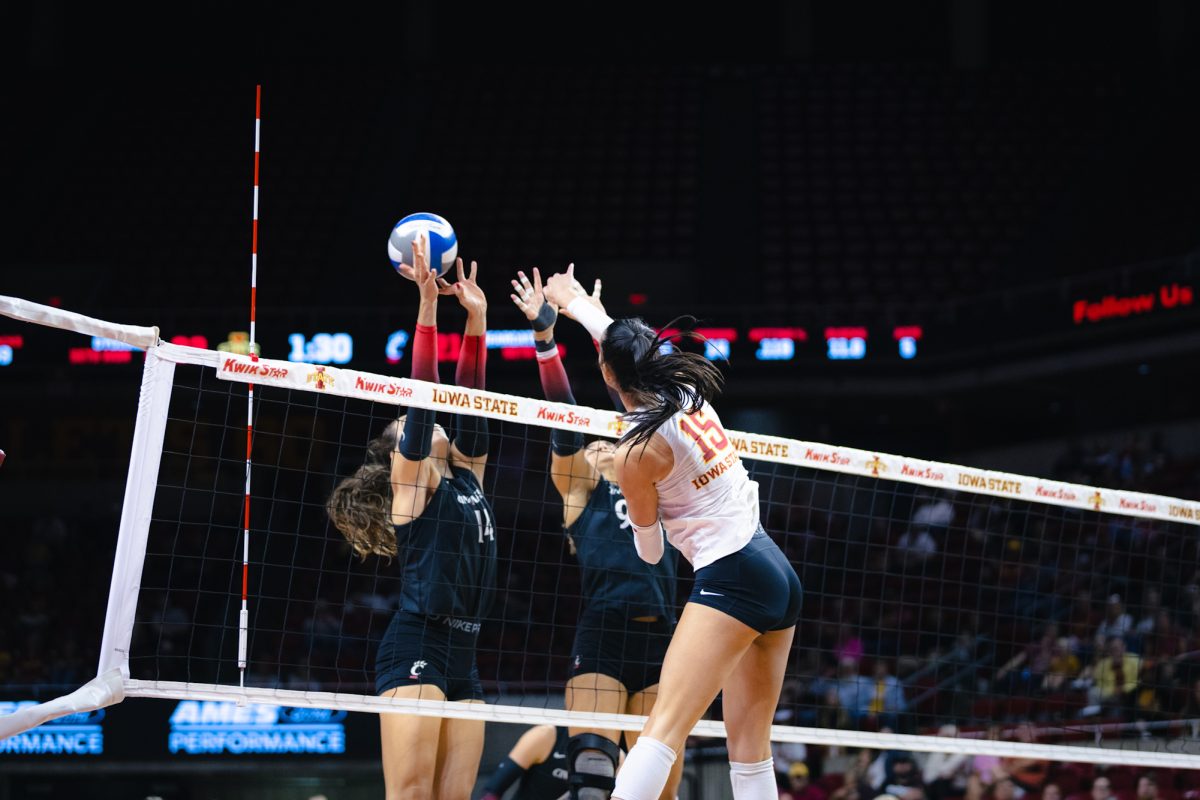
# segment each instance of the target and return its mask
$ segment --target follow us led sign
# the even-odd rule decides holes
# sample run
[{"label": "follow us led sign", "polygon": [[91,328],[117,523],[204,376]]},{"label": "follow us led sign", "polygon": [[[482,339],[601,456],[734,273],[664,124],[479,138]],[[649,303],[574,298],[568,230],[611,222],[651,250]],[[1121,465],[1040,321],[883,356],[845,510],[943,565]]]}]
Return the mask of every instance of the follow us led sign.
[{"label": "follow us led sign", "polygon": [[[0,741],[0,755],[43,756],[98,756],[104,753],[104,735],[102,725],[105,715],[104,709],[68,715]],[[36,705],[36,701],[0,701],[0,717],[12,714],[25,707]]]},{"label": "follow us led sign", "polygon": [[346,711],[266,705],[239,706],[233,702],[185,700],[177,705],[169,720],[168,750],[174,754],[187,755],[312,754],[339,755],[345,753],[346,741],[344,722]]}]

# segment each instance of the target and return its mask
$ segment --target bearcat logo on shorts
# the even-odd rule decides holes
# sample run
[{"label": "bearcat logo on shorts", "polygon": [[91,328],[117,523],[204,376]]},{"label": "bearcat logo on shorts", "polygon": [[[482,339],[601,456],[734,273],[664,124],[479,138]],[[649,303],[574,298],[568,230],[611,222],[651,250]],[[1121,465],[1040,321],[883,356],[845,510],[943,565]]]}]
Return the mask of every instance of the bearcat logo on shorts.
[{"label": "bearcat logo on shorts", "polygon": [[413,664],[410,670],[409,679],[416,680],[420,678],[422,672],[428,665],[427,661],[423,660],[416,660]]},{"label": "bearcat logo on shorts", "polygon": [[887,467],[886,463],[880,459],[877,455],[873,455],[872,459],[867,461],[865,465],[870,469],[873,476],[878,477],[882,471],[886,471]]},{"label": "bearcat logo on shorts", "polygon": [[241,706],[231,702],[184,700],[180,702],[170,717],[169,750],[172,754],[193,755],[220,754],[294,754],[298,753],[341,754],[345,751],[344,711],[327,709],[254,704]]},{"label": "bearcat logo on shorts", "polygon": [[334,383],[334,376],[326,372],[326,368],[322,366],[317,366],[312,373],[307,376],[306,383],[314,384],[315,388],[322,391],[329,387],[332,387]]}]

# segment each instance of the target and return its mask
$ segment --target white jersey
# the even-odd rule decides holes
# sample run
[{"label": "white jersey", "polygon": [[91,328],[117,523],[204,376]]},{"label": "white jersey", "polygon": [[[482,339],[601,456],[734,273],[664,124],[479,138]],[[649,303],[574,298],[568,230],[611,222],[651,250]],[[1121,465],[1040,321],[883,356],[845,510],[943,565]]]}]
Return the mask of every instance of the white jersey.
[{"label": "white jersey", "polygon": [[656,431],[669,445],[674,456],[674,465],[667,477],[656,484],[660,512],[669,541],[697,570],[739,550],[749,542],[759,525],[759,506],[758,485],[750,478],[711,405],[705,403],[702,409],[692,414],[676,413]]}]

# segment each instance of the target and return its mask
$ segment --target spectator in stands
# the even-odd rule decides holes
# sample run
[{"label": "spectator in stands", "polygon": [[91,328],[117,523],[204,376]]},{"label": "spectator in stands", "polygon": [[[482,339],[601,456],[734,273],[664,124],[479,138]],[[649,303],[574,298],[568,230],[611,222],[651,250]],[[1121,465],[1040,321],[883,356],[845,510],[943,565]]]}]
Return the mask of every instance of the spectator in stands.
[{"label": "spectator in stands", "polygon": [[900,716],[908,709],[902,685],[896,677],[890,674],[888,664],[884,659],[878,659],[875,663],[870,692],[870,698],[866,708],[867,716],[876,721],[880,727],[899,728]]},{"label": "spectator in stands", "polygon": [[1137,656],[1126,652],[1124,640],[1118,636],[1112,636],[1107,643],[1107,654],[1092,668],[1090,677],[1094,683],[1089,691],[1089,705],[1082,712],[1085,717],[1109,708],[1122,714],[1132,706],[1133,696],[1138,684],[1140,660]]},{"label": "spectator in stands", "polygon": [[[1015,757],[1001,759],[1001,767],[1009,778],[1022,793],[1036,793],[1040,791],[1048,776],[1050,765],[1048,761],[1037,759]],[[1015,731],[1016,739],[1023,743],[1033,743],[1036,739],[1036,732],[1031,722],[1025,721],[1020,724]]]},{"label": "spectator in stands", "polygon": [[1041,689],[1050,670],[1058,637],[1058,626],[1054,623],[1050,623],[1044,628],[1040,637],[1015,655],[998,670],[995,676],[995,684],[1007,694],[1028,694]]},{"label": "spectator in stands", "polygon": [[1062,790],[1056,783],[1047,783],[1043,789],[1041,797],[1041,800],[1063,800]]},{"label": "spectator in stands", "polygon": [[883,793],[892,795],[901,800],[924,800],[925,793],[920,771],[914,758],[911,754],[903,753],[892,759],[889,765]]},{"label": "spectator in stands", "polygon": [[1200,679],[1196,679],[1192,684],[1182,711],[1183,718],[1188,719],[1193,719],[1200,718]]},{"label": "spectator in stands", "polygon": [[[976,755],[972,760],[971,772],[968,777],[965,800],[981,800],[997,781],[1007,777],[1001,765],[1001,760],[998,756],[984,755]],[[986,736],[988,740],[996,741],[1000,739],[1001,729],[998,724],[993,724],[988,727]]]},{"label": "spectator in stands", "polygon": [[953,521],[954,515],[954,510],[952,505],[946,497],[942,496],[935,497],[922,491],[917,497],[917,502],[911,520],[912,527],[919,529],[947,529]]},{"label": "spectator in stands", "polygon": [[[922,767],[922,775],[928,797],[932,800],[942,800],[947,797],[957,797],[965,794],[968,777],[971,771],[971,757],[965,754],[931,753]],[[958,734],[958,728],[952,724],[945,724],[939,729],[938,736],[956,738]]]},{"label": "spectator in stands", "polygon": [[1138,780],[1136,788],[1136,800],[1159,800],[1159,794],[1157,781],[1154,776],[1147,774],[1141,776]]},{"label": "spectator in stands", "polygon": [[1132,618],[1124,609],[1120,595],[1112,593],[1108,600],[1104,618],[1093,637],[1096,649],[1100,650],[1112,637],[1119,637],[1123,639],[1133,631],[1133,623]]},{"label": "spectator in stands", "polygon": [[806,764],[802,762],[795,762],[788,769],[788,788],[779,793],[780,800],[826,800],[826,792],[818,786],[811,784],[809,776],[809,770]]},{"label": "spectator in stands", "polygon": [[855,724],[867,714],[874,694],[874,683],[868,678],[860,674],[858,662],[851,658],[843,658],[838,665],[836,684],[836,695],[838,704]]},{"label": "spectator in stands", "polygon": [[864,748],[856,753],[850,765],[845,771],[843,785],[830,795],[829,800],[870,800],[875,796],[876,788],[871,785],[867,777],[873,758],[872,751]]},{"label": "spectator in stands", "polygon": [[1099,776],[1093,782],[1090,792],[1091,800],[1117,800],[1111,789],[1111,782],[1107,777]]},{"label": "spectator in stands", "polygon": [[[866,775],[867,781],[876,792],[886,791],[886,785],[892,780],[893,772],[893,766],[898,760],[913,759],[911,752],[900,750],[888,750],[879,752],[877,757],[867,767]],[[880,727],[879,733],[893,733],[893,729],[886,727]]]},{"label": "spectator in stands", "polygon": [[986,796],[991,800],[1016,800],[1023,795],[1011,777],[1003,777],[996,780]]},{"label": "spectator in stands", "polygon": [[1161,606],[1161,593],[1156,587],[1148,587],[1144,593],[1140,611],[1140,616],[1133,630],[1140,636],[1144,636],[1154,632]]},{"label": "spectator in stands", "polygon": [[911,569],[921,567],[937,554],[937,543],[928,528],[911,528],[903,533],[897,541],[893,553],[895,562],[893,566],[899,570]]},{"label": "spectator in stands", "polygon": [[1078,676],[1081,669],[1079,658],[1072,651],[1070,640],[1065,637],[1060,637],[1055,644],[1049,668],[1043,682],[1043,691],[1047,693],[1056,693],[1062,691],[1067,684]]},{"label": "spectator in stands", "polygon": [[1156,612],[1153,624],[1143,632],[1140,623],[1139,628],[1142,654],[1147,660],[1162,661],[1176,658],[1187,649],[1186,637],[1172,617],[1171,612],[1165,608],[1159,608]]},{"label": "spectator in stands", "polygon": [[849,624],[843,624],[839,626],[837,643],[834,649],[834,654],[839,663],[844,659],[851,659],[857,662],[861,661],[864,653],[864,646],[862,640]]}]

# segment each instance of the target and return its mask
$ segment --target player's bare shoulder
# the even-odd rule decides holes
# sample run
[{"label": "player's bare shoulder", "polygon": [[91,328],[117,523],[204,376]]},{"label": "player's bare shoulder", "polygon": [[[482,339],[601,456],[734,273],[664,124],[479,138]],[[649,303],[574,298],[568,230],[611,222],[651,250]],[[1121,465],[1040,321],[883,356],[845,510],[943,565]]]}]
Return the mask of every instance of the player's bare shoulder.
[{"label": "player's bare shoulder", "polygon": [[669,474],[674,465],[674,456],[670,446],[661,435],[656,434],[644,443],[623,442],[617,446],[614,456],[614,464],[619,482],[623,483],[627,477],[651,483],[661,480]]}]

